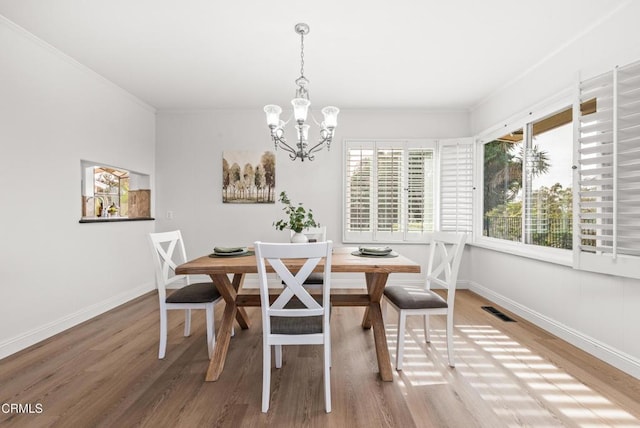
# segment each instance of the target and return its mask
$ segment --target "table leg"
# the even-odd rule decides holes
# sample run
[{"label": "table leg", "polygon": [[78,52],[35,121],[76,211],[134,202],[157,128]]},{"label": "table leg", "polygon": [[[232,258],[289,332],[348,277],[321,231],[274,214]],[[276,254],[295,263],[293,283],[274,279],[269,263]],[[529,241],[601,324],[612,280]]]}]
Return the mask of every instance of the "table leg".
[{"label": "table leg", "polygon": [[236,316],[237,306],[226,304],[222,320],[217,336],[213,355],[209,365],[205,379],[205,381],[217,381],[224,367],[230,341],[234,318]]},{"label": "table leg", "polygon": [[231,282],[226,274],[212,274],[210,276],[225,301],[226,305],[230,305],[236,307],[235,318],[242,329],[246,329],[250,327],[250,321],[245,309],[241,307],[237,307],[235,302],[236,300],[237,292],[241,287],[244,280],[244,274],[234,274],[233,279],[233,283]]},{"label": "table leg", "polygon": [[366,329],[373,327],[374,338],[380,376],[383,381],[393,381],[393,374],[388,346],[387,343],[384,323],[380,303],[386,282],[388,278],[388,273],[365,273],[368,292],[370,299],[370,303],[365,312],[362,323],[362,327]]},{"label": "table leg", "polygon": [[220,327],[217,335],[213,355],[210,361],[205,380],[208,381],[217,381],[224,367],[233,328],[234,319],[236,319],[242,328],[249,328],[249,322],[248,316],[242,308],[238,308],[236,304],[237,290],[242,284],[243,278],[234,276],[233,284],[226,274],[212,274],[210,276],[225,301],[225,306]]},{"label": "table leg", "polygon": [[[238,322],[242,329],[248,329],[250,326],[250,321],[248,315],[243,307],[237,307],[236,318],[237,322]],[[234,274],[233,276],[232,285],[236,291],[237,294],[242,287],[244,281],[245,275],[243,274]]]},{"label": "table leg", "polygon": [[382,316],[381,308],[379,303],[371,303],[369,307],[369,312],[372,323],[374,336],[375,345],[380,375],[381,379],[388,382],[393,381],[393,374],[389,351],[386,338],[385,328]]}]

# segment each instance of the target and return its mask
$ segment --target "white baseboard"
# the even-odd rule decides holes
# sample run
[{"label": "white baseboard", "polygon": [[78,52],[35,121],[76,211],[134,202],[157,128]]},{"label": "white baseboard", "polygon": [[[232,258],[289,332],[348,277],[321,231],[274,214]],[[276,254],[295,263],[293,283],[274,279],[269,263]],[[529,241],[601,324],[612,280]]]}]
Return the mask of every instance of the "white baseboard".
[{"label": "white baseboard", "polygon": [[155,289],[155,284],[151,282],[119,294],[109,299],[84,308],[78,311],[36,328],[4,341],[0,343],[0,360],[59,333],[88,320]]},{"label": "white baseboard", "polygon": [[499,305],[530,322],[579,348],[638,379],[640,379],[640,360],[608,345],[529,308],[479,284],[472,281],[464,281],[469,289],[479,295]]}]

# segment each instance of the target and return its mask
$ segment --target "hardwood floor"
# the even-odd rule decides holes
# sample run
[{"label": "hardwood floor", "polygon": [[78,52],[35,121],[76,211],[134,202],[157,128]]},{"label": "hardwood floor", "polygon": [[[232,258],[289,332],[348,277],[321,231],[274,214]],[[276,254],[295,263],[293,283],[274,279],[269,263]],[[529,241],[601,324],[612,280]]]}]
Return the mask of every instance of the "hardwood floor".
[{"label": "hardwood floor", "polygon": [[[273,369],[270,413],[261,414],[261,333],[259,308],[248,308],[253,325],[249,330],[236,329],[223,374],[217,382],[203,382],[208,362],[205,344],[204,312],[194,312],[191,337],[182,337],[183,317],[179,311],[170,312],[167,357],[157,360],[159,320],[157,298],[153,292],[19,353],[0,361],[0,427],[144,427],[193,427],[208,426],[251,427],[267,426],[288,427],[504,427],[511,426],[640,427],[640,382],[511,314],[516,323],[504,322],[480,309],[488,302],[469,291],[460,290],[456,300],[456,369],[447,367],[443,317],[432,317],[432,344],[425,344],[418,318],[409,319],[404,371],[394,371],[394,382],[379,381],[372,332],[360,328],[363,309],[334,308],[332,316],[332,413],[325,414],[323,400],[321,347],[285,347],[283,369]],[[392,355],[395,359],[395,313],[389,308],[387,334]],[[7,412],[7,404],[20,404],[26,413]],[[216,322],[220,319],[222,305],[216,308]]]}]

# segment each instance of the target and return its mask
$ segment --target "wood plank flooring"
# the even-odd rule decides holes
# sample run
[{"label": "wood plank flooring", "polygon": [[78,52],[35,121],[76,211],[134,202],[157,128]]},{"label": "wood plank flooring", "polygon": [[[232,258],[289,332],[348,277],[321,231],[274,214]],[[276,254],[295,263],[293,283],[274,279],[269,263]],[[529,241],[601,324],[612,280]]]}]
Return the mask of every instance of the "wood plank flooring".
[{"label": "wood plank flooring", "polygon": [[[479,308],[491,303],[466,290],[460,290],[456,300],[456,369],[447,367],[443,317],[432,317],[432,343],[426,345],[418,318],[409,318],[404,371],[394,371],[394,382],[383,382],[379,379],[372,331],[360,328],[363,309],[335,307],[332,316],[332,414],[324,413],[321,347],[285,347],[283,369],[273,369],[270,412],[261,414],[261,333],[259,308],[246,308],[253,324],[249,331],[236,328],[223,374],[217,382],[203,382],[208,363],[205,345],[204,312],[194,311],[191,337],[182,337],[183,313],[171,311],[166,359],[157,360],[159,323],[157,295],[150,293],[19,353],[0,361],[0,427],[263,427],[500,427],[523,426],[546,427],[640,427],[640,382],[513,315],[515,323],[504,322]],[[387,320],[387,336],[393,360],[395,356],[395,314],[390,307]],[[31,413],[10,412],[6,404],[19,404]],[[224,304],[215,307],[218,325]]]}]

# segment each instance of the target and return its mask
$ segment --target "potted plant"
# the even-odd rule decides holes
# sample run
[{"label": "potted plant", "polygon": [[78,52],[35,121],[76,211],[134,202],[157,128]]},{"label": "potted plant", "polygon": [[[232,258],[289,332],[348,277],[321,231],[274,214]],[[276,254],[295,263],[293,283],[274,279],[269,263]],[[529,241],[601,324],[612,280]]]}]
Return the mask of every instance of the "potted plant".
[{"label": "potted plant", "polygon": [[279,201],[285,205],[283,209],[289,217],[289,220],[281,219],[274,223],[275,229],[280,230],[289,229],[295,232],[291,238],[291,242],[307,242],[307,237],[301,232],[305,229],[311,227],[317,227],[320,225],[315,220],[311,209],[308,210],[304,208],[302,202],[295,205],[289,199],[285,191],[282,191],[279,196]]}]

